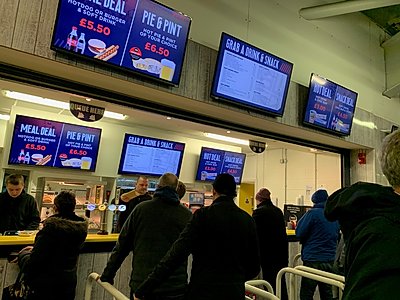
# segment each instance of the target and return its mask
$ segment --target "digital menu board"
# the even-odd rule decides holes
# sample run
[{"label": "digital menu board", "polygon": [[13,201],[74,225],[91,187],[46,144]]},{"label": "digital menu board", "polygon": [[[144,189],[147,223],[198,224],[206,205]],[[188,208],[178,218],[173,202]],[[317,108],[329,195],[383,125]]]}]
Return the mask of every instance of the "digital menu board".
[{"label": "digital menu board", "polygon": [[70,53],[138,73],[177,86],[179,83],[191,21],[190,17],[154,1],[148,0],[59,0],[58,11],[52,41],[51,48],[55,50]]},{"label": "digital menu board", "polygon": [[304,116],[304,124],[323,129],[332,132],[336,134],[345,136],[350,134],[358,95],[357,93],[346,88],[322,77],[313,73],[310,80],[308,99]]},{"label": "digital menu board", "polygon": [[101,134],[101,129],[65,123],[42,119],[19,115],[16,115],[8,164],[13,165],[18,164],[22,165],[45,166],[72,169],[77,169],[91,171],[95,171]]},{"label": "digital menu board", "polygon": [[152,176],[160,176],[165,173],[169,172],[179,176],[185,145],[186,144],[177,142],[129,134],[125,134],[119,167],[119,174],[142,174]]},{"label": "digital menu board", "polygon": [[234,177],[237,184],[240,184],[241,182],[243,171],[246,155],[243,153],[232,152],[228,151],[202,147],[200,155],[199,163],[196,176],[196,180],[205,181],[214,181],[218,174],[225,173],[229,173]]},{"label": "digital menu board", "polygon": [[293,66],[293,64],[225,33],[222,33],[212,88],[211,93],[212,98],[226,100],[237,105],[246,107],[269,113],[278,116],[282,116],[283,114]]}]

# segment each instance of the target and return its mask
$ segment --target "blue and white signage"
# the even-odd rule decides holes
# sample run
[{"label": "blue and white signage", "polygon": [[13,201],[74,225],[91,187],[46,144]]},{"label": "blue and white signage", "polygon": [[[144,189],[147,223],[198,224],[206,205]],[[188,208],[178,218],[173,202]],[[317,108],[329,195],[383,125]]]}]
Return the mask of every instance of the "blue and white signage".
[{"label": "blue and white signage", "polygon": [[58,9],[58,13],[52,40],[52,49],[90,58],[145,75],[178,86],[180,78],[191,20],[189,17],[154,1],[146,0],[60,0]]},{"label": "blue and white signage", "polygon": [[309,87],[309,95],[305,114],[304,123],[331,131],[343,135],[349,135],[350,133],[358,94],[333,82],[315,74],[312,74]]},{"label": "blue and white signage", "polygon": [[101,134],[101,129],[53,121],[18,115],[16,117],[9,158],[9,164],[16,164],[40,166],[47,166],[63,168],[78,169],[91,171],[95,171]]},{"label": "blue and white signage", "polygon": [[142,174],[154,176],[160,176],[165,173],[169,172],[179,176],[185,145],[184,143],[175,142],[137,135],[125,134],[125,137],[120,161],[119,170],[119,174]]},{"label": "blue and white signage", "polygon": [[237,184],[240,184],[242,177],[245,160],[246,156],[245,154],[203,147],[200,154],[199,164],[196,176],[196,180],[205,181],[214,181],[218,174],[225,173],[231,174],[234,177]]},{"label": "blue and white signage", "polygon": [[212,97],[219,99],[224,99],[242,106],[249,107],[279,116],[283,115],[293,64],[287,61],[262,50],[222,32],[218,57],[211,94]]}]

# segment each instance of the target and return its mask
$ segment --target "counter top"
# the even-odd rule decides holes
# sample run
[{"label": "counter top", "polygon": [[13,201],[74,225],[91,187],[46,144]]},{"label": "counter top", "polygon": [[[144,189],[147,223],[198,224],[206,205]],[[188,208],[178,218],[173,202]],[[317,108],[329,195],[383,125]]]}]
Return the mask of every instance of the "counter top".
[{"label": "counter top", "polygon": [[[35,234],[31,236],[0,236],[0,246],[11,245],[30,245],[34,243]],[[88,234],[85,243],[102,242],[116,242],[118,238],[119,234],[97,235],[99,234]]]}]

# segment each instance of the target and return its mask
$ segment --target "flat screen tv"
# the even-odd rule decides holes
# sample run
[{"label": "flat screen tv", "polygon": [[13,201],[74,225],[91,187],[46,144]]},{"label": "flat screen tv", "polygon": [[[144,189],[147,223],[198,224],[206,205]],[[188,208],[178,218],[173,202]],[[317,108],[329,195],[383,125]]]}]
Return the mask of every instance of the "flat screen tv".
[{"label": "flat screen tv", "polygon": [[85,58],[127,71],[131,71],[175,86],[179,84],[191,20],[191,18],[157,2],[149,0],[82,0],[78,1],[64,0],[59,0],[58,11],[52,38],[51,49]]},{"label": "flat screen tv", "polygon": [[127,175],[141,174],[151,176],[160,176],[165,173],[169,172],[179,176],[185,147],[184,143],[158,139],[154,138],[129,134],[125,134],[118,172],[120,174],[129,174]]},{"label": "flat screen tv", "polygon": [[310,79],[308,99],[304,115],[303,123],[306,125],[321,129],[338,135],[345,136],[350,135],[358,94],[351,90],[313,73]]},{"label": "flat screen tv", "polygon": [[283,116],[291,76],[293,67],[293,64],[285,60],[249,44],[225,33],[222,33],[211,92],[211,97],[217,99],[224,100],[239,106],[252,109],[277,116]]},{"label": "flat screen tv", "polygon": [[241,183],[243,172],[246,156],[246,154],[204,147],[202,147],[197,171],[196,176],[196,180],[201,181],[214,181],[217,176],[222,173],[229,173],[234,177],[237,184]]},{"label": "flat screen tv", "polygon": [[101,133],[101,129],[37,118],[19,115],[17,115],[15,121],[8,164],[13,165],[46,166],[67,169],[76,169],[95,172],[97,161]]}]

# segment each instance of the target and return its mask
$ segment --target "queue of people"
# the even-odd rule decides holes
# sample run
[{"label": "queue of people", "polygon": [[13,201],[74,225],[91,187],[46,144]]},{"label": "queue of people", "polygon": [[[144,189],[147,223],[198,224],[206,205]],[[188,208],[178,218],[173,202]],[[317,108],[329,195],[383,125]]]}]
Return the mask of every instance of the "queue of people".
[{"label": "queue of people", "polygon": [[[245,293],[244,282],[259,276],[261,266],[261,276],[274,286],[277,272],[288,264],[288,245],[283,214],[281,210],[272,204],[269,189],[263,188],[256,194],[257,206],[252,217],[235,205],[236,185],[234,178],[228,174],[219,174],[212,185],[213,203],[192,213],[179,202],[187,190],[174,174],[166,173],[160,177],[154,196],[141,199],[140,203],[133,203],[136,198],[147,194],[146,178],[142,177],[134,195],[129,195],[122,201],[135,204],[121,228],[121,233],[100,279],[112,283],[117,271],[128,254],[133,251],[130,298],[137,300],[191,300],[244,299]],[[380,155],[381,168],[392,187],[369,183],[360,183],[338,190],[329,196],[326,190],[317,190],[312,196],[313,206],[298,222],[296,232],[302,246],[303,265],[330,272],[334,272],[334,261],[340,259],[344,264],[339,265],[346,278],[343,300],[392,299],[400,276],[400,261],[397,257],[397,246],[400,239],[400,164],[400,131],[396,131],[385,138]],[[25,281],[34,291],[28,299],[59,299],[72,300],[75,296],[77,262],[80,250],[86,238],[88,225],[86,220],[74,214],[76,200],[73,194],[63,191],[54,199],[56,214],[44,221],[43,229],[38,232],[33,246],[26,247],[18,254],[18,262]],[[12,175],[6,178],[6,192],[0,195],[0,226],[1,231],[12,230],[37,229],[40,219],[34,199],[23,191],[24,183],[21,175]],[[300,300],[312,299],[317,285],[322,300],[332,300],[331,287],[303,278],[301,285]],[[187,258],[191,253],[193,260],[189,283],[187,271]],[[343,236],[337,249],[339,228]],[[283,300],[288,295],[284,291]]]}]

